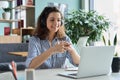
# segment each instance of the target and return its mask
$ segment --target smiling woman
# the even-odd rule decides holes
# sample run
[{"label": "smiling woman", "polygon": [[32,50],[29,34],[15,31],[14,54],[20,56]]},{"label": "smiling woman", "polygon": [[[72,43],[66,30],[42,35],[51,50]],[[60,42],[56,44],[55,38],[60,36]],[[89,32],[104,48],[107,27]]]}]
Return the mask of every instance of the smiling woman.
[{"label": "smiling woman", "polygon": [[38,18],[37,26],[33,37],[30,38],[29,43],[28,56],[26,62],[26,66],[29,68],[40,68],[44,69],[49,68],[62,68],[62,65],[63,67],[67,58],[70,62],[71,63],[76,66],[78,65],[80,60],[80,56],[77,53],[73,47],[70,39],[65,33],[64,27],[62,23],[62,21],[63,17],[61,12],[60,12],[58,8],[53,6],[54,7],[45,7],[44,9]]}]

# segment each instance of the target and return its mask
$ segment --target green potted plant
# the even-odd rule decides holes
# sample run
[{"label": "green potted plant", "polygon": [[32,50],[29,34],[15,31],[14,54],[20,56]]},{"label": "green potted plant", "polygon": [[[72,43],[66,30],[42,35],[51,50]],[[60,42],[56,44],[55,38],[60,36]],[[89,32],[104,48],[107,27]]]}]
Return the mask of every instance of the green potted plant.
[{"label": "green potted plant", "polygon": [[3,8],[4,12],[3,13],[3,19],[9,20],[10,18],[10,14],[11,8],[7,7],[9,8]]},{"label": "green potted plant", "polygon": [[104,17],[105,16],[100,15],[95,11],[91,11],[87,12],[83,10],[76,10],[78,11],[74,11],[70,13],[68,13],[68,17],[66,18],[65,19],[65,23],[66,31],[67,35],[71,38],[72,42],[76,44],[78,40],[81,36],[89,36],[88,41],[88,42],[92,41],[96,41],[100,39],[102,34],[102,30],[103,31],[107,30],[110,24],[109,20]]}]

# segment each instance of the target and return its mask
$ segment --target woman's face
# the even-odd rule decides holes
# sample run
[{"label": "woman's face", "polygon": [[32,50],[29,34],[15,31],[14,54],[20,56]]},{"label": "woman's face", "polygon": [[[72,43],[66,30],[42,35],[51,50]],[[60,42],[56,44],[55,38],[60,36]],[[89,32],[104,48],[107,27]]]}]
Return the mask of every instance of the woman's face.
[{"label": "woman's face", "polygon": [[61,25],[61,14],[58,12],[53,12],[49,14],[47,20],[47,28],[49,29],[50,33],[54,33],[57,32]]}]

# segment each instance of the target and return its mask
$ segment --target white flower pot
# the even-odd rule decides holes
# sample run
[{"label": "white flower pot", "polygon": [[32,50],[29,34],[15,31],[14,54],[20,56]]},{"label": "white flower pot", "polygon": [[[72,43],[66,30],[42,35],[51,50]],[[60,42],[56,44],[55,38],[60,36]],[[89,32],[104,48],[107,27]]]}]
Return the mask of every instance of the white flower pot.
[{"label": "white flower pot", "polygon": [[3,19],[8,20],[10,20],[10,12],[5,12],[2,14],[3,18]]}]

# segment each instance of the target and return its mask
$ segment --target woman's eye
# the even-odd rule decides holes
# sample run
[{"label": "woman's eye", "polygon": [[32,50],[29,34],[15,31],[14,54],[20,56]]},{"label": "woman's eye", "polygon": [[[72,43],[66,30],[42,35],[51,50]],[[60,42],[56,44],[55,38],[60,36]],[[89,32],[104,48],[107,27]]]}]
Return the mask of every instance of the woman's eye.
[{"label": "woman's eye", "polygon": [[61,22],[63,20],[58,20],[58,22]]},{"label": "woman's eye", "polygon": [[57,20],[60,21],[62,20]]},{"label": "woman's eye", "polygon": [[[57,22],[61,22],[61,20],[57,20]],[[54,21],[56,20],[49,20],[53,22]]]},{"label": "woman's eye", "polygon": [[55,20],[51,20],[49,21],[53,21]]}]

